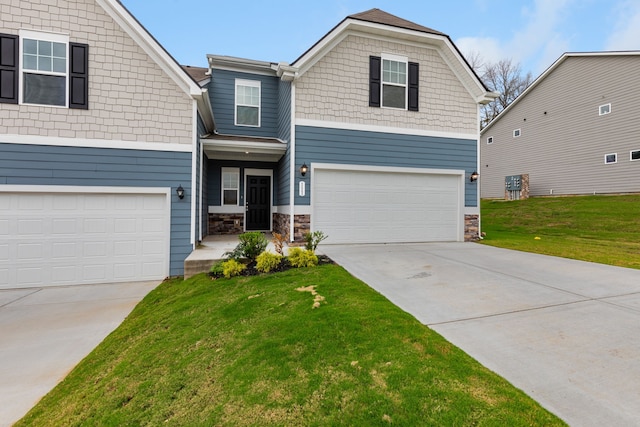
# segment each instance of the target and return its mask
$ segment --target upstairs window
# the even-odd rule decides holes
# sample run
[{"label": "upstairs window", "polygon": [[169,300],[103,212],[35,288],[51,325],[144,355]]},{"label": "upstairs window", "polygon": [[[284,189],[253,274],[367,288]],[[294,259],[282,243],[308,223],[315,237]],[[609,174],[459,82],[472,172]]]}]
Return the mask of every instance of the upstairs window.
[{"label": "upstairs window", "polygon": [[493,142],[493,136],[489,136],[491,137],[487,137],[486,142],[488,144],[492,144]]},{"label": "upstairs window", "polygon": [[380,57],[376,56],[370,56],[370,94],[369,105],[372,107],[384,107],[402,109],[413,111],[418,111],[419,107],[419,63],[409,62],[407,58],[393,55],[384,55]]},{"label": "upstairs window", "polygon": [[521,129],[515,129],[513,132],[513,137],[516,138],[521,136]]},{"label": "upstairs window", "polygon": [[630,160],[632,161],[636,161],[640,160],[640,150],[635,150],[630,152]]},{"label": "upstairs window", "polygon": [[260,127],[260,115],[261,82],[257,81],[236,79],[235,84],[235,125],[240,126],[245,126]]},{"label": "upstairs window", "polygon": [[70,42],[66,35],[21,30],[19,35],[0,34],[0,102],[5,103],[42,105],[84,109],[88,109],[88,45]]},{"label": "upstairs window", "polygon": [[599,106],[599,115],[605,115],[611,113],[611,103]]},{"label": "upstairs window", "polygon": [[604,156],[605,164],[612,164],[617,163],[617,153],[610,153],[612,154],[607,154]]}]

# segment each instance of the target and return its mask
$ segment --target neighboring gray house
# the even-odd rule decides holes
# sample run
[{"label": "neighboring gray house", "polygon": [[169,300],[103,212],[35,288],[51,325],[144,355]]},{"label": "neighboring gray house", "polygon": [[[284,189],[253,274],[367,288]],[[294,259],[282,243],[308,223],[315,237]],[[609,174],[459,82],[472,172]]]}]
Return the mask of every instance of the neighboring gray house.
[{"label": "neighboring gray house", "polygon": [[482,198],[504,198],[506,176],[528,174],[530,196],[640,192],[638,178],[640,171],[640,52],[594,52],[590,53],[566,53],[530,85],[524,92],[481,132],[480,188]]},{"label": "neighboring gray house", "polygon": [[[116,0],[19,0],[3,6],[0,24],[0,288],[163,279],[168,276],[182,274],[184,261],[200,238],[197,161],[196,153],[200,134],[213,131],[213,119],[207,94]],[[175,191],[181,185],[185,195],[181,200]]]},{"label": "neighboring gray house", "polygon": [[447,35],[376,9],[348,16],[291,64],[208,55],[211,80],[207,84],[216,120],[216,133],[202,140],[205,159],[209,234],[262,230],[282,232],[299,241],[305,232],[320,230],[329,235],[326,243],[370,243],[474,240],[478,237],[478,185],[469,178],[478,167],[479,104],[490,102],[497,95],[488,92]]}]

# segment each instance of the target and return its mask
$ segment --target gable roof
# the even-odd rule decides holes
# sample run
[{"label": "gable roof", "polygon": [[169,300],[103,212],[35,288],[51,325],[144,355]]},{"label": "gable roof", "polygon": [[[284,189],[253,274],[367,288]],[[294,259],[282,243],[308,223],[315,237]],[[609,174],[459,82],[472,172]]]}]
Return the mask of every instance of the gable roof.
[{"label": "gable roof", "polygon": [[182,65],[183,70],[187,72],[194,81],[201,85],[202,83],[207,81],[210,77],[208,74],[208,68],[191,66],[187,65]]},{"label": "gable roof", "polygon": [[579,57],[602,57],[625,56],[640,56],[640,51],[600,51],[598,52],[566,52],[532,82],[527,88],[488,124],[481,130],[481,134],[485,133],[495,123],[504,115],[511,110],[513,106],[520,102],[528,93],[532,91],[545,79],[566,61],[570,58]]},{"label": "gable roof", "polygon": [[396,16],[377,8],[374,8],[367,11],[347,16],[352,19],[381,24],[407,29],[445,36],[447,35],[438,31],[415,23]]},{"label": "gable roof", "polygon": [[214,127],[213,115],[206,89],[201,88],[198,84],[178,63],[168,52],[146,29],[128,10],[119,0],[95,0],[97,4],[105,10],[111,17],[185,93],[196,100],[200,114],[208,131],[213,131]]},{"label": "gable roof", "polygon": [[455,45],[447,35],[438,31],[398,17],[382,10],[375,8],[366,11],[348,16],[344,19],[290,65],[297,69],[296,76],[301,76],[334,47],[350,34],[357,33],[362,33],[382,38],[390,38],[432,47],[438,51],[470,95],[474,98],[477,103],[485,104],[494,100],[499,94],[489,91]]}]

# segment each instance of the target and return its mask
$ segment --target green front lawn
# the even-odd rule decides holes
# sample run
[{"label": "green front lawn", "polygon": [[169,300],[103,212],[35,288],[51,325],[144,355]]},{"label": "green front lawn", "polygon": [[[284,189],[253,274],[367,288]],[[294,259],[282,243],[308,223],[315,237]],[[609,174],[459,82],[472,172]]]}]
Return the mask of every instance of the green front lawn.
[{"label": "green front lawn", "polygon": [[187,280],[169,280],[150,293],[124,322],[59,385],[38,404],[17,426],[129,425],[242,426],[280,425],[347,426],[489,425],[498,426],[564,425],[525,394],[493,373],[338,266],[324,265],[315,268],[295,269],[277,274],[212,281],[203,274]]},{"label": "green front lawn", "polygon": [[632,268],[640,269],[640,195],[623,195],[619,196],[589,196],[546,198],[534,198],[518,201],[482,200],[481,205],[482,231],[487,234],[482,243],[494,246]]}]

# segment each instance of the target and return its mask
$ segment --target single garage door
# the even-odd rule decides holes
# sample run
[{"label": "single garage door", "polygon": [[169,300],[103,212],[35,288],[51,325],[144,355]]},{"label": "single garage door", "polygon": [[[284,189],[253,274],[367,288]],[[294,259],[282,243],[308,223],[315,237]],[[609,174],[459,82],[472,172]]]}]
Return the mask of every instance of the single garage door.
[{"label": "single garage door", "polygon": [[167,193],[139,194],[51,192],[44,193],[4,192],[0,188],[0,288],[102,283],[161,279],[168,276],[170,215]]},{"label": "single garage door", "polygon": [[460,175],[395,171],[338,170],[315,168],[313,172],[312,195],[312,226],[314,230],[320,230],[329,236],[325,243],[369,243],[458,241],[462,239],[462,179]]}]

